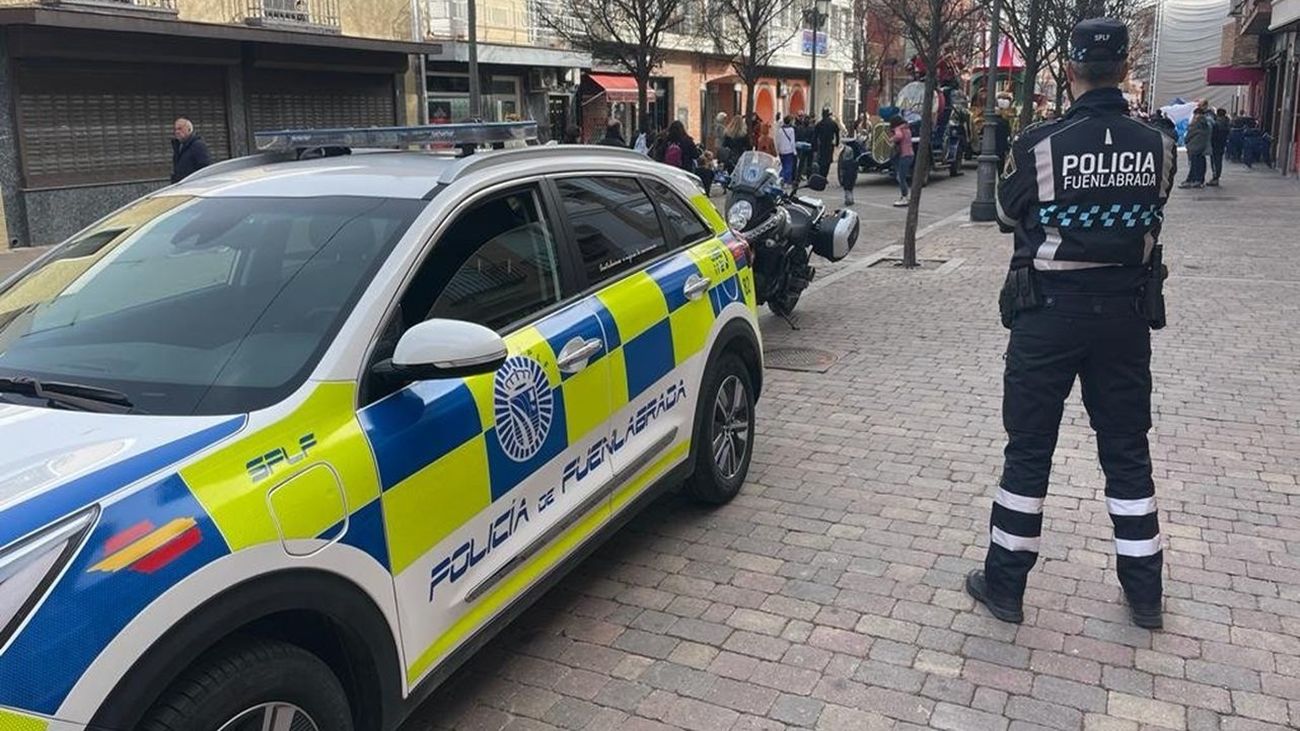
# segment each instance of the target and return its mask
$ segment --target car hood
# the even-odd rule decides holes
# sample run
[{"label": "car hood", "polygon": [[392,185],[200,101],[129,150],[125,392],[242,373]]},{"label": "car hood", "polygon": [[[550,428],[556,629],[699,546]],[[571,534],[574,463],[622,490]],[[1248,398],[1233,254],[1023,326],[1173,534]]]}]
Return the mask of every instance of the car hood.
[{"label": "car hood", "polygon": [[100,500],[141,479],[173,465],[240,430],[245,420],[243,416],[187,417],[102,414],[0,404],[0,546],[73,511]]}]

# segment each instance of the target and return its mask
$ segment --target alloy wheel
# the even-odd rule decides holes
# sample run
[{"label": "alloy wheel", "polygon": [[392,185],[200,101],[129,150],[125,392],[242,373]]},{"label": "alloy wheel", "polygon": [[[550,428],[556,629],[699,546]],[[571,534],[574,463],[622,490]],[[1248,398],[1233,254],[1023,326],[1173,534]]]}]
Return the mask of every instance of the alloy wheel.
[{"label": "alloy wheel", "polygon": [[319,727],[307,713],[293,704],[282,702],[268,702],[245,710],[221,726],[218,731],[319,731]]},{"label": "alloy wheel", "polygon": [[712,445],[715,465],[720,475],[727,480],[735,478],[744,464],[750,440],[749,403],[745,386],[737,375],[728,375],[720,384],[715,400],[712,418]]}]

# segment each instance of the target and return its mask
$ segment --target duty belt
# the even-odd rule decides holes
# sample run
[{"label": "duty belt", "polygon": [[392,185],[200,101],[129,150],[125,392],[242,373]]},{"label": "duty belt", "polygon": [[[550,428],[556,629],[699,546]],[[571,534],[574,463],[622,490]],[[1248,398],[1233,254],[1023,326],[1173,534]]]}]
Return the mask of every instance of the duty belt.
[{"label": "duty belt", "polygon": [[1065,314],[1081,314],[1105,316],[1115,316],[1138,313],[1142,311],[1140,294],[1136,293],[1121,293],[1101,295],[1043,293],[1043,308]]}]

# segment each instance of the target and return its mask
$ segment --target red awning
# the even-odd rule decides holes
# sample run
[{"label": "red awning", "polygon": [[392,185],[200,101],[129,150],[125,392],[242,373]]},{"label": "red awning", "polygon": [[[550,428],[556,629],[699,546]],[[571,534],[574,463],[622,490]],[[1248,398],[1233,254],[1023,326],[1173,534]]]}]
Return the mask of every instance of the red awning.
[{"label": "red awning", "polygon": [[609,102],[636,102],[638,98],[637,80],[630,76],[603,74],[589,74],[588,78],[603,90]]},{"label": "red awning", "polygon": [[1207,67],[1206,72],[1206,81],[1209,86],[1226,86],[1247,85],[1261,81],[1265,78],[1263,68],[1249,67],[1219,66],[1217,67]]}]

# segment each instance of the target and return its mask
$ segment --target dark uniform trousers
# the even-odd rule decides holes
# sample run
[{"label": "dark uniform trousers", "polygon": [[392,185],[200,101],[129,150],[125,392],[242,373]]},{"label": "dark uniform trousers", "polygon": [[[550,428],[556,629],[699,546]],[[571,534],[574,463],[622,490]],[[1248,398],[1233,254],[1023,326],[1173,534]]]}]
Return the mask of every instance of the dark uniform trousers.
[{"label": "dark uniform trousers", "polygon": [[1004,378],[1003,420],[1009,436],[1002,479],[991,514],[991,543],[984,567],[991,594],[1005,600],[1022,600],[1028,574],[1037,560],[1050,471],[1064,404],[1078,376],[1083,400],[1096,436],[1100,462],[1105,476],[1105,497],[1114,529],[1119,580],[1131,604],[1144,608],[1160,606],[1162,555],[1147,434],[1151,426],[1150,329],[1133,296],[1045,295],[1043,308],[1017,313],[1012,325]]}]

